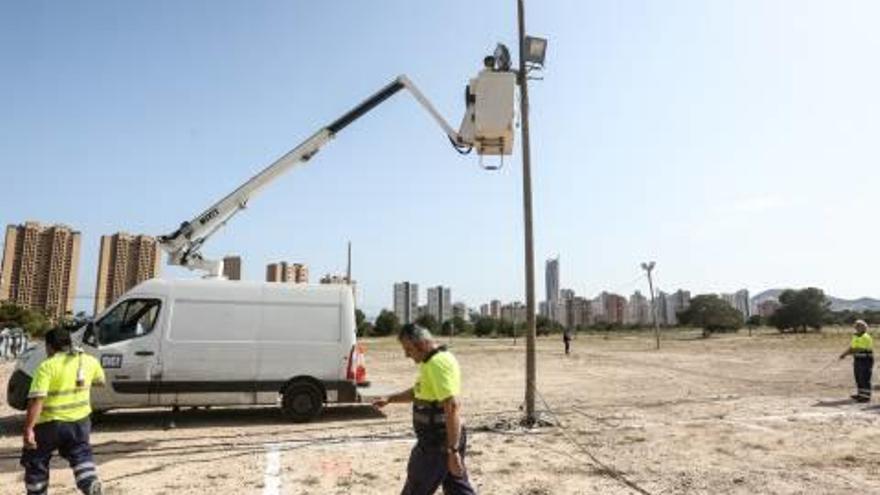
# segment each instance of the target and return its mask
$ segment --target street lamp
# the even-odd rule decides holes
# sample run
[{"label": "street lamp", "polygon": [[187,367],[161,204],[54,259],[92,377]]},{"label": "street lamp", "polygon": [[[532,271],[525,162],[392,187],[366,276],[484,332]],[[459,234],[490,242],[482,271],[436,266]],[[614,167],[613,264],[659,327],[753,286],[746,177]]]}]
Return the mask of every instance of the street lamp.
[{"label": "street lamp", "polygon": [[651,298],[651,309],[655,336],[656,348],[658,350],[660,346],[659,335],[659,328],[657,320],[655,300],[651,273],[655,266],[655,261],[645,263],[641,263],[641,268],[645,270],[647,273]]}]

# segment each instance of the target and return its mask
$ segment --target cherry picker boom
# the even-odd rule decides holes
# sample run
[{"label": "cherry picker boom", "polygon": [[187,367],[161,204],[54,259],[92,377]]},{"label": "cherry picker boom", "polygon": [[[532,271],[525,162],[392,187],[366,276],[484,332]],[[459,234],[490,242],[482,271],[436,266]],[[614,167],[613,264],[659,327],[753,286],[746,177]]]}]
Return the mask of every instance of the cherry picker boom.
[{"label": "cherry picker boom", "polygon": [[168,255],[168,264],[206,272],[206,277],[222,277],[223,260],[205,259],[201,253],[201,248],[208,239],[221,228],[237,213],[246,207],[249,201],[267,185],[295,166],[309,160],[342,130],[401,90],[408,90],[444,131],[455,149],[465,154],[476,148],[478,155],[502,156],[511,154],[513,143],[515,73],[510,70],[507,49],[500,44],[494,55],[484,58],[484,69],[471,79],[466,91],[466,111],[458,131],[454,130],[418,88],[404,74],[398,77],[358,105],[328,125],[322,128],[233,191],[192,219],[183,223],[172,233],[158,237],[159,244]]}]

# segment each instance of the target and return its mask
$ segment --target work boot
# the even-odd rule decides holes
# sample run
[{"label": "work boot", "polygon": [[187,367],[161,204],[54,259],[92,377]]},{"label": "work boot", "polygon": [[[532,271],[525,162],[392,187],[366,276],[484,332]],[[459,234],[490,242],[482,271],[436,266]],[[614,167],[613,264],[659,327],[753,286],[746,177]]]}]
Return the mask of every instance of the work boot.
[{"label": "work boot", "polygon": [[102,484],[100,480],[95,480],[91,485],[88,490],[87,495],[103,495]]},{"label": "work boot", "polygon": [[860,395],[856,394],[854,394],[849,397],[854,400],[858,400],[860,399]]}]

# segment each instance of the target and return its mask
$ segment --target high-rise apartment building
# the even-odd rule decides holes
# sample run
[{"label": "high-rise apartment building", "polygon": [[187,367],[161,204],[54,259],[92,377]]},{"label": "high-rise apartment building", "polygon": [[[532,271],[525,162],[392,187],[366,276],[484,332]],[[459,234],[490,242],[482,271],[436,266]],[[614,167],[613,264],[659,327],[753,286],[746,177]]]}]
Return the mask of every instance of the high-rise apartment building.
[{"label": "high-rise apartment building", "polygon": [[227,279],[233,281],[240,281],[241,279],[242,260],[240,256],[236,255],[230,255],[223,258],[223,276]]},{"label": "high-rise apartment building", "polygon": [[617,294],[602,292],[599,297],[604,310],[604,315],[606,323],[619,324],[623,324],[625,320],[625,314],[627,303],[626,298]]},{"label": "high-rise apartment building", "polygon": [[734,294],[734,307],[742,314],[744,319],[748,319],[752,313],[751,311],[752,307],[750,299],[748,289],[741,289]]},{"label": "high-rise apartment building", "polygon": [[309,280],[309,271],[306,265],[299,263],[289,263],[283,262],[274,263],[267,265],[266,272],[266,282],[307,283]]},{"label": "high-rise apartment building", "polygon": [[678,319],[677,314],[689,308],[691,296],[689,291],[679,289],[679,290],[672,294],[666,296],[666,320],[668,325],[678,325]]},{"label": "high-rise apartment building", "polygon": [[441,286],[428,288],[427,295],[428,313],[432,315],[439,324],[451,319],[453,315],[452,311],[451,292],[450,288]]},{"label": "high-rise apartment building", "polygon": [[483,317],[488,317],[489,315],[489,304],[481,304],[479,310],[480,308],[480,316]]},{"label": "high-rise apartment building", "polygon": [[654,307],[654,311],[656,316],[658,325],[662,325],[665,326],[674,324],[674,322],[670,322],[667,314],[668,312],[668,294],[659,289],[657,289]]},{"label": "high-rise apartment building", "polygon": [[461,318],[465,321],[470,321],[470,312],[468,306],[463,302],[457,302],[452,305],[452,312],[453,318]]},{"label": "high-rise apartment building", "polygon": [[748,289],[743,289],[733,293],[726,293],[720,294],[720,298],[742,314],[744,319],[748,318],[750,315],[750,303]]},{"label": "high-rise apartment building", "polygon": [[122,232],[111,235],[105,235],[101,237],[94,307],[94,313],[97,315],[127,291],[143,281],[154,278],[159,274],[161,258],[160,248],[156,239],[145,235],[132,235]]},{"label": "high-rise apartment building", "polygon": [[631,295],[626,307],[625,324],[643,326],[652,322],[651,313],[651,307],[646,297],[637,290]]},{"label": "high-rise apartment building", "polygon": [[489,314],[491,318],[497,319],[501,319],[501,310],[502,304],[500,300],[491,300],[489,306]]},{"label": "high-rise apartment building", "polygon": [[561,324],[568,329],[575,329],[579,327],[586,327],[592,323],[591,314],[591,302],[586,298],[575,296],[570,297],[572,298],[563,299],[562,306],[562,312],[563,316]]},{"label": "high-rise apartment building", "polygon": [[559,257],[548,259],[545,263],[545,285],[548,316],[551,320],[558,321],[557,312],[560,290]]},{"label": "high-rise apartment building", "polygon": [[0,278],[0,301],[7,301],[22,306],[43,311],[52,319],[58,319],[73,311],[79,259],[81,233],[63,225],[44,226],[37,222],[27,222],[22,225],[7,225]]},{"label": "high-rise apartment building", "polygon": [[394,312],[401,324],[413,323],[418,317],[418,305],[419,301],[418,290],[418,284],[411,283],[407,281],[394,284],[393,302]]},{"label": "high-rise apartment building", "polygon": [[517,301],[501,306],[500,311],[500,319],[510,322],[516,325],[522,324],[526,322],[527,308],[523,303]]}]

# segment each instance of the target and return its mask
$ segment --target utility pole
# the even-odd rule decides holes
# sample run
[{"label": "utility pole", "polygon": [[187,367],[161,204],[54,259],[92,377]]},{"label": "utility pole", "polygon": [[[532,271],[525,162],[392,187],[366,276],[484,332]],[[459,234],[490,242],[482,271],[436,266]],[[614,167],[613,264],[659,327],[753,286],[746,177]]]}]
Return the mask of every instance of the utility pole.
[{"label": "utility pole", "polygon": [[659,328],[657,320],[656,307],[652,279],[652,271],[655,266],[655,262],[653,261],[646,263],[642,263],[641,266],[647,273],[651,298],[651,307],[656,345],[656,349],[660,348]]},{"label": "utility pole", "polygon": [[533,239],[531,165],[530,161],[528,79],[526,64],[525,25],[524,0],[518,0],[518,26],[519,68],[517,76],[520,92],[520,105],[522,132],[523,189],[526,299],[526,319],[527,323],[526,336],[526,380],[525,403],[526,414],[525,421],[526,425],[533,425],[537,423],[535,407],[536,373],[536,358],[535,354],[536,340],[535,300],[534,283],[534,248]]}]

